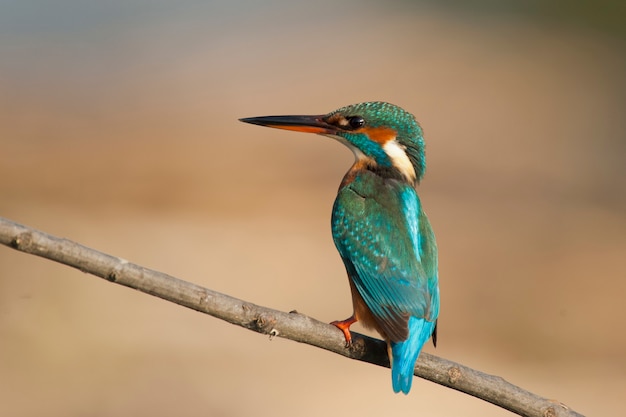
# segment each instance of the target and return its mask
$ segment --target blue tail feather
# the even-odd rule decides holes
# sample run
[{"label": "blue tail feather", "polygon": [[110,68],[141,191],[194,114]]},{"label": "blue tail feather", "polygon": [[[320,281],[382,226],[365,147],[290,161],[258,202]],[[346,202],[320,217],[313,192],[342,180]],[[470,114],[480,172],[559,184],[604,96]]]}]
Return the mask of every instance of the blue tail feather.
[{"label": "blue tail feather", "polygon": [[435,322],[430,322],[424,319],[420,319],[415,317],[410,317],[408,322],[409,332],[409,337],[404,341],[391,344],[392,383],[394,392],[399,393],[401,390],[405,395],[410,391],[412,383],[415,364],[423,346],[430,337],[435,327]]}]

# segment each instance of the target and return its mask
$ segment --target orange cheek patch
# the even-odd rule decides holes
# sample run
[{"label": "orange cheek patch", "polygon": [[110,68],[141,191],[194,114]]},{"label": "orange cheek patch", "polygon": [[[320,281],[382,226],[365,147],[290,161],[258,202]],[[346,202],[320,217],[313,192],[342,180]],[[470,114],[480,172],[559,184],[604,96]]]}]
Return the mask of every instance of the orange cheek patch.
[{"label": "orange cheek patch", "polygon": [[361,132],[366,134],[370,139],[378,143],[383,146],[388,142],[395,139],[398,133],[393,129],[386,127],[364,127],[356,131]]},{"label": "orange cheek patch", "polygon": [[301,126],[295,125],[291,126],[287,125],[273,125],[269,124],[271,125],[266,125],[269,127],[286,130],[302,132],[309,133],[314,133],[318,134],[331,133],[331,131],[325,128],[320,127],[308,126]]}]

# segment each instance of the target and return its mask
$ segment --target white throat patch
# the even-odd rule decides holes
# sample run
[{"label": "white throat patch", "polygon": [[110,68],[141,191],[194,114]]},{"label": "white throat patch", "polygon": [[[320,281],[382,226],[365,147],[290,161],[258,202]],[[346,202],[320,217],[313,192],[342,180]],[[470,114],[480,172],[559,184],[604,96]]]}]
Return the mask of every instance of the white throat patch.
[{"label": "white throat patch", "polygon": [[394,139],[388,141],[384,144],[383,149],[390,159],[395,168],[399,170],[407,179],[408,181],[412,183],[416,181],[416,172],[410,160],[405,151],[405,148]]},{"label": "white throat patch", "polygon": [[[408,156],[405,151],[405,147],[397,142],[397,140],[393,139],[387,141],[382,148],[389,158],[396,169],[405,176],[408,182],[415,183],[416,179],[416,172]],[[323,134],[323,135],[334,139],[342,143],[350,148],[354,154],[357,160],[368,160],[373,161],[373,159],[365,155],[355,146],[340,136],[331,134]]]}]

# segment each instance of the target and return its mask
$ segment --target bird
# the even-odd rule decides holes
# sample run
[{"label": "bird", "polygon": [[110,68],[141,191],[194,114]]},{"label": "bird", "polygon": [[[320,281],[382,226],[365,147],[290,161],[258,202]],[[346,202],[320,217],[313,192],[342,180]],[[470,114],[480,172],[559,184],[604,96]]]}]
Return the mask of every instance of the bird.
[{"label": "bird", "polygon": [[437,325],[440,303],[438,276],[438,252],[435,236],[417,193],[417,187],[424,175],[426,167],[423,130],[412,114],[395,105],[385,102],[373,101],[349,105],[322,115],[291,115],[242,118],[241,122],[281,129],[318,134],[332,138],[347,146],[354,153],[355,161],[341,181],[332,211],[331,226],[334,243],[345,265],[352,297],[353,313],[348,319],[331,322],[343,332],[347,348],[353,343],[349,326],[358,321],[366,327],[377,331],[386,342],[392,373],[392,385],[394,392],[408,394],[411,388],[415,364],[424,345],[431,337],[435,347],[437,340]]}]

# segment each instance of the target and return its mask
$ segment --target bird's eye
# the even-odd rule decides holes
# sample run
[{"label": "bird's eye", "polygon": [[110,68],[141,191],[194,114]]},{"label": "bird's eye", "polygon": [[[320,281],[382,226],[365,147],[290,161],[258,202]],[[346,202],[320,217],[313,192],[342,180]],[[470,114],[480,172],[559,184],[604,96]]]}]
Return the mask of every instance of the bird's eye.
[{"label": "bird's eye", "polygon": [[362,117],[358,116],[353,116],[348,118],[348,122],[351,128],[356,129],[361,127],[365,125],[365,121]]}]

